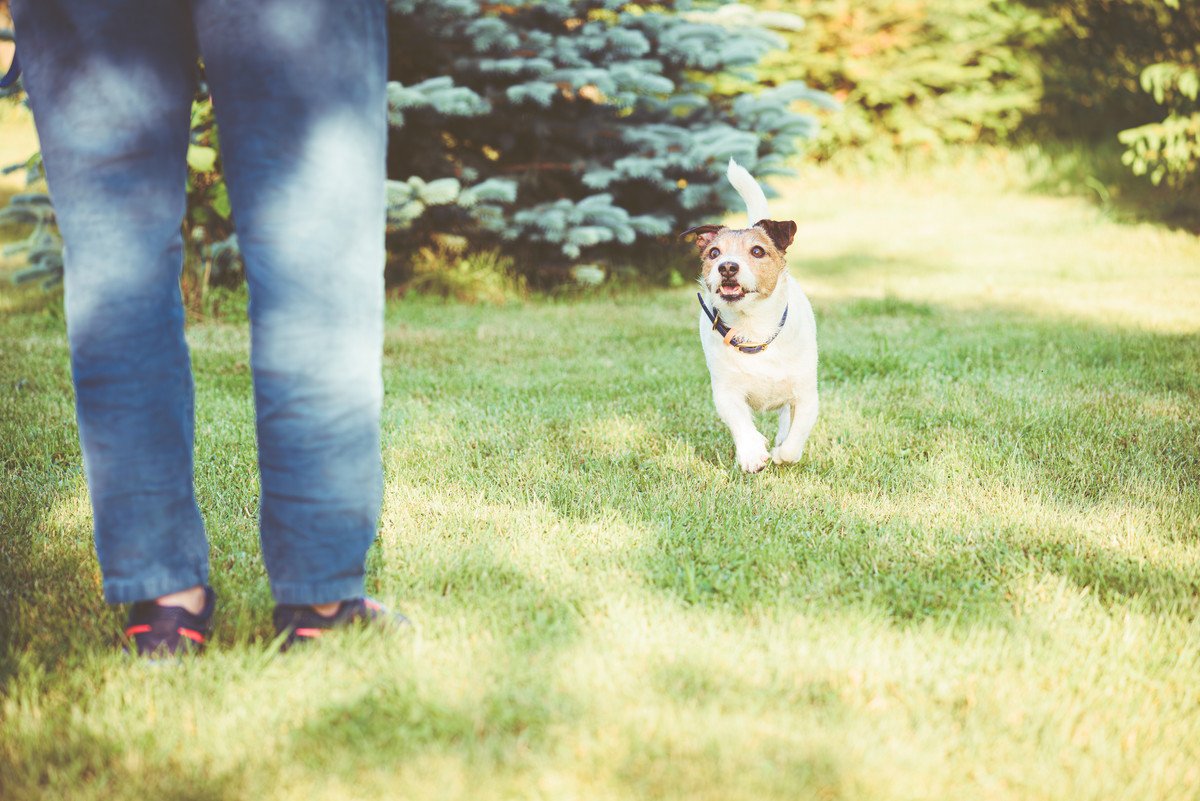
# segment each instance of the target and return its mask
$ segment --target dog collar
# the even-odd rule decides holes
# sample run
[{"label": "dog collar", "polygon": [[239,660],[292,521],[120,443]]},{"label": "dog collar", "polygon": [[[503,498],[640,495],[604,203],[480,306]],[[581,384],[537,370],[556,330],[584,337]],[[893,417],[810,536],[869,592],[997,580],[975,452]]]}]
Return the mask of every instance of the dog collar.
[{"label": "dog collar", "polygon": [[748,343],[735,334],[735,330],[723,322],[715,308],[710,310],[705,304],[701,293],[697,293],[697,297],[702,309],[712,323],[712,328],[722,336],[725,343],[746,354],[752,354],[764,351],[770,343],[774,341],[782,330],[786,322],[788,314],[788,309],[786,305],[776,332],[767,341],[760,343]]}]

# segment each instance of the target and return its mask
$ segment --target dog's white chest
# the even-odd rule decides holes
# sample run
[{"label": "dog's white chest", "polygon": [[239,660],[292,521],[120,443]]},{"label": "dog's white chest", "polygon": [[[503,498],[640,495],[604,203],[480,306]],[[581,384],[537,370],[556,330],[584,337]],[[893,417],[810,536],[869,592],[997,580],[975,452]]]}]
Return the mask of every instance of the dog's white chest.
[{"label": "dog's white chest", "polygon": [[772,342],[761,352],[745,353],[725,343],[702,311],[699,318],[699,331],[706,360],[714,388],[740,396],[751,407],[760,411],[780,408],[815,390],[816,347],[814,322],[811,307],[803,293],[793,284],[788,290],[788,321]]},{"label": "dog's white chest", "polygon": [[779,408],[795,396],[797,389],[798,354],[792,353],[796,349],[783,342],[777,349],[774,342],[766,351],[755,353],[743,353],[728,345],[710,331],[702,332],[706,361],[714,384],[724,386],[742,396],[755,409],[766,410]]}]

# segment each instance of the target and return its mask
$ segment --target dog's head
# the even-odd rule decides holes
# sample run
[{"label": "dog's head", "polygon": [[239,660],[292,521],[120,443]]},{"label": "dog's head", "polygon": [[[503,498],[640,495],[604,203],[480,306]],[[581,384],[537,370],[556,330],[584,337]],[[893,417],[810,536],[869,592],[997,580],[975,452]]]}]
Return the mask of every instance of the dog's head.
[{"label": "dog's head", "polygon": [[795,237],[797,226],[793,221],[760,220],[748,229],[732,229],[716,225],[701,225],[683,232],[680,237],[693,235],[702,260],[701,281],[711,293],[714,305],[719,302],[729,306],[740,303],[751,304],[772,294],[786,269],[785,253]]}]

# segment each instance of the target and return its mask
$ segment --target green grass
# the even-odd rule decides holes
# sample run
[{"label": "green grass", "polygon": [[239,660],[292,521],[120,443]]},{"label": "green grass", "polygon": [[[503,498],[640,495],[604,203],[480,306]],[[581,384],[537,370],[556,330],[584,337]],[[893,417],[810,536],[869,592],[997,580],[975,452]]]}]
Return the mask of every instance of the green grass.
[{"label": "green grass", "polygon": [[399,641],[353,635],[286,659],[268,650],[270,597],[257,544],[255,463],[246,328],[233,320],[190,329],[198,383],[197,486],[209,528],[221,609],[211,652],[177,670],[149,669],[113,654],[121,614],[102,605],[75,434],[61,313],[43,297],[5,287],[0,295],[0,798],[23,798],[1070,799],[1195,799],[1200,773],[1200,241],[1150,225],[1117,225],[1083,202],[1012,192],[1008,166],[986,166],[921,178],[802,176],[775,206],[801,223],[792,269],[814,299],[822,349],[822,414],[801,464],[748,477],[734,469],[730,439],[712,411],[689,290],[618,293],[612,297],[485,308],[411,299],[388,307],[384,430],[387,490],[378,545],[370,556],[370,591],[415,619],[416,632]]}]

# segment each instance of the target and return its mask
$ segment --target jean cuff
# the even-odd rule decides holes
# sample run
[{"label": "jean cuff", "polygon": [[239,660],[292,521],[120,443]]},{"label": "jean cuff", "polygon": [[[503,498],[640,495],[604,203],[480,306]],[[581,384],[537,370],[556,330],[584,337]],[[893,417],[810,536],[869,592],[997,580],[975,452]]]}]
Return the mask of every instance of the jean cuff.
[{"label": "jean cuff", "polygon": [[110,604],[124,604],[153,599],[199,585],[204,586],[208,584],[208,565],[200,565],[191,570],[161,573],[153,577],[134,580],[124,579],[102,581],[105,601]]},{"label": "jean cuff", "polygon": [[322,604],[363,597],[365,593],[365,575],[359,575],[355,577],[341,578],[332,581],[303,583],[291,582],[272,582],[272,594],[277,604],[304,605]]}]

